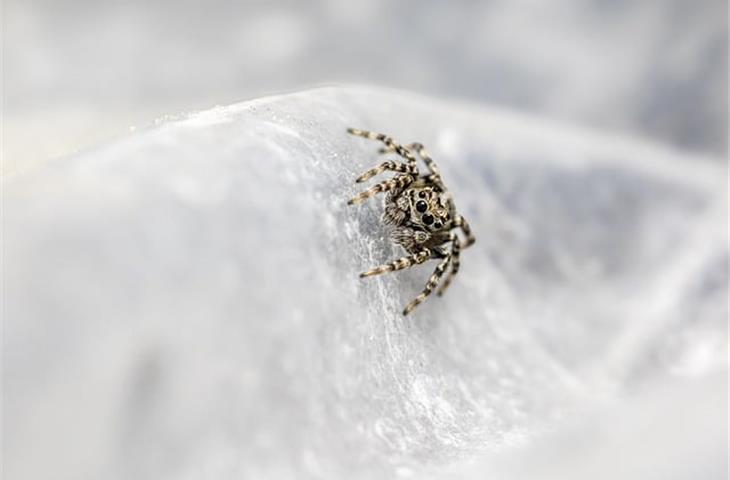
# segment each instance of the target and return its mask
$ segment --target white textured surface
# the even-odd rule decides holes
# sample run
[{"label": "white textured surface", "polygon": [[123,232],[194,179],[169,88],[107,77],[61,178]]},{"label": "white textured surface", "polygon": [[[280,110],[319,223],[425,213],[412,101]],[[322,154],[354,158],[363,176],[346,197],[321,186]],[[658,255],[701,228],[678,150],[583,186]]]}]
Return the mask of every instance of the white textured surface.
[{"label": "white textured surface", "polygon": [[[703,158],[682,158],[668,150],[487,109],[476,111],[388,91],[341,87],[271,98],[209,111],[167,123],[75,157],[62,159],[4,184],[4,468],[7,478],[366,478],[472,476],[500,470],[502,478],[533,478],[543,470],[560,478],[587,478],[582,472],[610,472],[632,452],[624,478],[662,478],[656,466],[680,465],[675,478],[723,478],[725,464],[727,377],[727,184],[725,167]],[[431,298],[406,319],[398,315],[403,305],[419,291],[434,265],[363,281],[357,272],[397,256],[379,222],[380,201],[347,208],[357,174],[378,162],[376,144],[344,134],[347,126],[383,131],[404,142],[421,141],[429,148],[479,240],[462,255],[462,270],[444,299]],[[708,456],[697,455],[686,432],[704,432]],[[547,432],[558,437],[543,455],[539,438]],[[639,454],[650,445],[672,456]],[[709,407],[688,412],[699,396]],[[669,422],[687,412],[686,424]]]}]

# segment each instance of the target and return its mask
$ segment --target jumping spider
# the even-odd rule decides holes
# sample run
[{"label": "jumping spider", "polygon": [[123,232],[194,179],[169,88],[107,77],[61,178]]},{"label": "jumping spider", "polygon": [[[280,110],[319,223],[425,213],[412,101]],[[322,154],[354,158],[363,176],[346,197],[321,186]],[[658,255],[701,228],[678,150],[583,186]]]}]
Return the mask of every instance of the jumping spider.
[{"label": "jumping spider", "polygon": [[[450,265],[451,269],[437,293],[441,297],[460,268],[459,257],[461,249],[472,245],[475,239],[465,218],[457,213],[452,197],[444,185],[437,166],[420,143],[403,146],[394,142],[392,138],[382,134],[349,128],[348,132],[354,135],[382,142],[385,146],[379,150],[381,154],[395,153],[407,162],[386,161],[362,174],[355,182],[360,183],[386,171],[393,171],[397,173],[394,177],[383,181],[360,193],[348,201],[350,205],[362,202],[378,193],[387,192],[383,217],[383,223],[395,226],[391,239],[410,254],[385,265],[373,268],[360,274],[361,277],[368,277],[388,272],[401,270],[434,259],[440,260],[422,292],[405,307],[402,315],[407,315],[430,295]],[[416,158],[412,152],[416,152],[424,162],[429,173],[419,174]],[[463,244],[454,231],[458,227],[467,238]]]}]

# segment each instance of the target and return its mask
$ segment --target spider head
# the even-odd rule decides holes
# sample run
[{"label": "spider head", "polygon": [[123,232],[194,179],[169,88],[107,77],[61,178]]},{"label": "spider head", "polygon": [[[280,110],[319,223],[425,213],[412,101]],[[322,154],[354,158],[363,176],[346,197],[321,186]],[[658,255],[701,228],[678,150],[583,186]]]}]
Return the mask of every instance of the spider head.
[{"label": "spider head", "polygon": [[450,220],[449,215],[448,200],[446,194],[431,187],[425,187],[411,190],[409,198],[410,202],[410,217],[411,221],[414,225],[421,226],[424,230],[432,232],[438,231],[444,228]]}]

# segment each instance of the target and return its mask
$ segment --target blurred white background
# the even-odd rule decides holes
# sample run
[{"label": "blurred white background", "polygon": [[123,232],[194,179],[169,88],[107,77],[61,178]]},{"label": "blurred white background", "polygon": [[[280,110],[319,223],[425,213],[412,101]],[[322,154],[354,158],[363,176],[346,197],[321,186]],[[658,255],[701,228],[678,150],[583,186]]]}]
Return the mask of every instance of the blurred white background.
[{"label": "blurred white background", "polygon": [[498,105],[627,134],[651,138],[689,150],[718,155],[727,154],[727,2],[721,0],[611,1],[607,0],[519,1],[354,1],[330,0],[303,1],[161,0],[4,0],[3,29],[4,68],[5,174],[23,170],[40,161],[76,151],[120,135],[133,126],[146,126],[161,116],[197,110],[259,96],[331,82],[372,83]]}]

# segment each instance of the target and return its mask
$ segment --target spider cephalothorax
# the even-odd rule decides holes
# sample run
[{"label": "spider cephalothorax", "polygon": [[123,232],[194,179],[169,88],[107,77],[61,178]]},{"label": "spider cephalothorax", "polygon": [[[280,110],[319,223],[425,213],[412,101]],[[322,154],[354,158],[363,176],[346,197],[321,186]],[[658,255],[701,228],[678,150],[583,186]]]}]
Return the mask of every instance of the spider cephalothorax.
[{"label": "spider cephalothorax", "polygon": [[[352,198],[348,204],[359,203],[380,192],[387,192],[383,217],[384,223],[395,226],[392,239],[410,254],[388,264],[377,267],[362,273],[361,278],[403,269],[434,259],[441,260],[421,293],[405,307],[403,314],[407,315],[433,291],[450,265],[451,270],[437,293],[442,295],[459,269],[460,250],[473,244],[475,240],[465,219],[457,213],[451,196],[444,186],[438,168],[420,143],[403,146],[396,143],[389,137],[381,134],[353,129],[347,129],[351,134],[383,142],[380,153],[395,153],[407,162],[386,161],[357,178],[356,182],[360,183],[386,171],[395,171],[396,175],[377,184]],[[419,155],[427,167],[428,173],[420,174],[417,166],[417,162],[413,152]],[[466,238],[463,243],[452,230],[460,228]]]}]

